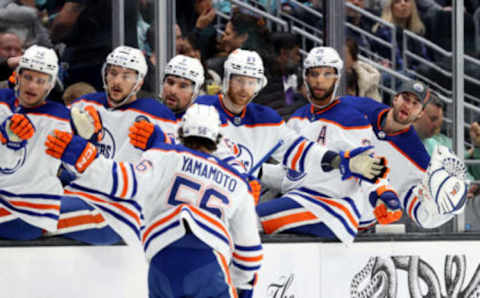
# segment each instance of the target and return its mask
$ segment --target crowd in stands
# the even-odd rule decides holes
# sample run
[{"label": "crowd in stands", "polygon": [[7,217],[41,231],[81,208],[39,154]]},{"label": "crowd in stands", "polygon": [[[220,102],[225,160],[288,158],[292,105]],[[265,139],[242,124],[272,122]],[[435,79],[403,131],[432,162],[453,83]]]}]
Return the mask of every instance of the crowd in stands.
[{"label": "crowd in stands", "polygon": [[[101,69],[106,56],[112,49],[112,0],[46,0],[42,1],[24,0],[0,0],[0,87],[13,87],[10,76],[17,66],[23,50],[34,44],[54,48],[59,55],[61,68],[57,85],[51,95],[52,100],[63,101],[67,104],[84,94],[101,90],[105,87],[101,75]],[[176,53],[199,59],[204,67],[206,79],[201,94],[216,94],[221,92],[224,62],[229,53],[238,48],[258,51],[264,62],[269,85],[255,98],[255,102],[272,107],[286,120],[299,107],[306,103],[305,91],[301,73],[301,43],[298,36],[287,32],[271,32],[265,19],[248,10],[232,6],[230,1],[214,0],[186,0],[177,6]],[[439,55],[420,41],[409,39],[404,49],[404,31],[407,30],[451,51],[451,29],[452,0],[344,0],[383,20],[379,22],[352,9],[346,9],[347,21],[368,34],[361,34],[355,30],[346,30],[345,59],[346,94],[369,97],[381,102],[388,102],[388,96],[379,93],[379,85],[388,83],[391,78],[360,58],[365,57],[415,79],[429,79],[444,88],[451,88],[451,79],[442,72],[426,64],[418,63],[418,59],[403,59],[406,50],[449,71],[451,70],[451,58]],[[142,92],[152,96],[156,83],[152,75],[155,65],[153,0],[129,0],[125,2],[125,45],[141,49],[148,58],[149,69]],[[480,50],[472,40],[479,40],[480,0],[465,0],[465,53],[474,58],[478,58]],[[278,8],[275,1],[245,1],[257,8],[273,14],[282,11],[321,30],[323,22],[288,0],[282,0]],[[471,140],[475,149],[469,152],[469,157],[475,158],[480,155],[477,144],[478,124],[472,125]],[[465,73],[473,78],[480,79],[480,65],[473,63],[465,63]],[[323,1],[316,0],[306,1],[298,1],[322,13]],[[425,139],[445,134],[447,129],[440,122]],[[466,93],[480,95],[480,85],[466,81]],[[228,23],[217,22],[216,11],[232,15]],[[368,35],[379,38],[396,46],[393,50]],[[392,24],[395,30],[391,30],[385,23]],[[441,106],[438,111],[444,113],[445,107]],[[480,175],[474,175],[476,179],[480,179]]]}]

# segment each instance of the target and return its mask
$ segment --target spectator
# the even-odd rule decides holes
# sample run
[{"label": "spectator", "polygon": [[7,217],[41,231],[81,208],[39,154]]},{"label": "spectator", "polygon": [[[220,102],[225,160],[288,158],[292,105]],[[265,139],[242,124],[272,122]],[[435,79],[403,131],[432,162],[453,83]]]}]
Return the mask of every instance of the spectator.
[{"label": "spectator", "polygon": [[[425,107],[422,116],[417,119],[414,123],[415,130],[422,141],[428,153],[431,155],[437,145],[442,145],[448,147],[449,149],[453,149],[451,138],[441,132],[444,117],[445,103],[440,99],[436,93],[432,92],[428,103]],[[477,122],[473,122],[470,128],[470,138],[474,147],[471,149],[466,151],[464,158],[467,159],[480,159],[480,126]],[[472,165],[468,167],[469,176],[469,180],[480,180],[480,165]]]},{"label": "spectator", "polygon": [[198,39],[197,40],[198,35],[194,33],[187,34],[182,40],[182,47],[178,50],[177,54],[188,56],[200,60],[202,64],[204,69],[206,70],[205,75],[205,83],[200,90],[199,95],[206,95],[204,94],[214,95],[218,94],[221,90],[222,82],[220,75],[213,70],[207,68],[201,52],[201,46]]},{"label": "spectator", "polygon": [[[101,1],[93,0],[66,0],[58,14],[54,18],[50,27],[51,38],[55,42],[62,42],[66,44],[66,48],[61,59],[69,64],[68,75],[65,79],[65,84],[68,85],[81,81],[86,82],[94,86],[98,90],[103,89],[103,83],[100,75],[103,62],[107,55],[112,49],[112,0],[105,0]],[[125,1],[125,44],[130,46],[137,47],[137,0]]]},{"label": "spectator", "polygon": [[42,24],[37,14],[37,10],[31,7],[18,5],[15,3],[11,3],[4,8],[0,9],[0,31],[8,31],[13,32],[22,40],[24,47],[28,47],[34,44],[52,48],[52,44],[46,28]]},{"label": "spectator", "polygon": [[273,61],[268,79],[269,83],[259,94],[255,99],[255,103],[265,105],[270,107],[277,111],[284,119],[288,118],[290,114],[306,103],[303,97],[296,95],[298,84],[298,74],[301,57],[297,37],[290,33],[279,32],[272,35],[272,41],[274,57],[272,59]]},{"label": "spectator", "polygon": [[365,62],[358,60],[358,54],[359,50],[357,44],[354,39],[347,38],[345,50],[345,71],[347,83],[347,94],[352,96],[367,97],[371,98],[379,102],[382,102],[382,98],[378,90],[381,74],[376,68]]},{"label": "spectator", "polygon": [[83,96],[84,95],[96,92],[95,88],[89,84],[84,82],[79,82],[69,86],[64,92],[62,97],[63,101],[66,106],[70,105],[74,100]]},{"label": "spectator", "polygon": [[194,31],[198,35],[197,37],[201,46],[203,57],[208,58],[212,57],[216,51],[216,30],[213,23],[216,15],[216,11],[213,7],[212,0],[189,0],[185,1],[182,1],[182,9],[177,9],[177,22],[184,35]]},{"label": "spectator", "polygon": [[[367,17],[365,17],[361,14],[357,12],[352,9],[347,8],[346,11],[347,22],[348,22],[363,30],[367,32],[371,32],[374,24],[373,20]],[[360,48],[365,48],[370,50],[370,43],[368,39],[364,35],[357,32],[347,27],[346,28],[346,36],[354,40],[358,44]],[[358,7],[376,15],[378,14],[376,11],[370,10],[366,8],[365,0],[344,0]]]},{"label": "spectator", "polygon": [[270,34],[264,22],[263,18],[258,18],[252,15],[243,13],[239,11],[235,11],[226,26],[224,33],[221,38],[220,45],[221,51],[218,55],[221,59],[213,59],[207,61],[207,65],[218,73],[223,77],[223,64],[226,59],[226,56],[234,50],[239,48],[256,51],[262,58],[267,66],[266,69],[269,69],[269,56],[271,55],[272,49],[270,43]]},{"label": "spectator", "polygon": [[[415,0],[387,0],[384,5],[381,17],[383,20],[393,24],[396,28],[396,34],[394,37],[391,29],[379,23],[375,24],[371,31],[377,36],[388,42],[392,42],[396,38],[395,60],[397,65],[391,65],[391,48],[372,41],[372,50],[378,54],[382,60],[382,64],[386,66],[391,67],[397,70],[403,70],[406,62],[403,59],[403,30],[408,30],[418,35],[423,36],[425,32],[425,27],[418,13]],[[408,50],[421,56],[426,56],[426,50],[422,43],[410,39],[408,42]]]},{"label": "spectator", "polygon": [[18,65],[23,51],[23,42],[14,32],[5,31],[0,33],[0,81],[7,80],[12,73]]}]

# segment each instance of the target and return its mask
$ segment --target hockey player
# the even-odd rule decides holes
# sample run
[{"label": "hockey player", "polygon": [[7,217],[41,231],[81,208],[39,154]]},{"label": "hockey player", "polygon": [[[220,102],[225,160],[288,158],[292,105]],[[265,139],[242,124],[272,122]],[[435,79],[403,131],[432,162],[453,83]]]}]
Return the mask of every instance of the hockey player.
[{"label": "hockey player", "polygon": [[47,135],[54,129],[70,131],[69,112],[63,105],[45,100],[56,82],[58,70],[58,58],[54,51],[40,46],[33,45],[25,51],[16,70],[16,84],[14,90],[8,89],[0,89],[0,237],[4,238],[25,240],[38,238],[44,231],[56,231],[60,210],[60,204],[63,188],[57,177],[57,171],[60,165],[60,161],[49,156],[42,150],[38,150],[38,145],[43,143]]},{"label": "hockey player", "polygon": [[[411,124],[422,115],[423,110],[429,99],[429,91],[423,83],[414,81],[404,82],[393,99],[392,108],[367,98],[343,97],[343,101],[366,115],[374,130],[376,137],[373,142],[378,153],[389,157],[390,175],[390,182],[397,191],[401,202],[401,206],[410,219],[423,228],[435,228],[450,220],[457,214],[463,211],[466,200],[466,186],[463,172],[465,165],[445,148],[437,148],[430,158]],[[375,222],[375,218],[363,219],[366,224]]]},{"label": "hockey player", "polygon": [[201,62],[197,59],[182,55],[177,55],[170,60],[165,69],[163,78],[162,93],[161,97],[164,103],[175,115],[178,121],[180,120],[187,109],[192,104],[199,94],[201,88],[204,83],[204,70]]},{"label": "hockey player", "polygon": [[[141,238],[149,265],[148,285],[151,298],[158,297],[252,297],[255,279],[262,260],[262,248],[257,229],[257,221],[249,186],[239,173],[210,154],[216,147],[220,139],[220,120],[217,110],[210,106],[195,104],[189,108],[183,117],[180,125],[179,136],[183,145],[160,144],[145,152],[138,163],[116,162],[100,156],[93,161],[83,162],[84,148],[94,147],[83,139],[65,132],[57,131],[46,140],[47,153],[70,164],[83,173],[69,188],[72,192],[97,205],[107,213],[115,214],[115,219],[140,234],[141,213],[144,218],[145,227],[141,233]],[[122,234],[128,239],[129,234]]]},{"label": "hockey player", "polygon": [[[398,199],[394,190],[384,183],[376,183],[360,182],[354,179],[342,180],[338,172],[327,173],[321,177],[289,171],[282,183],[282,197],[259,204],[257,209],[264,231],[268,234],[281,232],[305,234],[340,240],[350,244],[356,235],[364,210],[373,211],[365,205],[373,204],[375,214],[380,223],[385,224],[399,220],[402,214]],[[343,102],[344,99],[335,97],[342,73],[343,62],[335,49],[328,47],[318,47],[312,49],[304,60],[303,76],[310,103],[297,110],[290,119],[287,125],[306,138],[332,150],[352,150],[356,147],[370,145],[374,136],[371,125],[363,114]],[[263,169],[264,181],[272,186],[279,185],[277,181],[266,181],[268,177],[274,177],[283,170],[277,166],[265,165]],[[368,189],[368,197],[363,194],[362,187]]]},{"label": "hockey player", "polygon": [[[71,107],[72,125],[75,133],[84,138],[91,141],[97,146],[99,154],[112,159],[126,161],[138,161],[144,151],[137,148],[129,142],[130,129],[137,121],[140,126],[154,123],[160,127],[164,133],[173,136],[176,130],[176,122],[174,116],[169,109],[159,102],[150,98],[137,98],[137,93],[140,89],[147,71],[147,65],[143,53],[138,49],[125,46],[120,46],[113,50],[107,57],[102,70],[105,92],[89,94],[75,100]],[[62,211],[57,234],[94,244],[108,244],[120,241],[119,236],[110,229],[98,210],[84,205],[83,201],[69,200],[62,203]],[[159,137],[166,141],[170,140],[168,136],[163,134]]]}]

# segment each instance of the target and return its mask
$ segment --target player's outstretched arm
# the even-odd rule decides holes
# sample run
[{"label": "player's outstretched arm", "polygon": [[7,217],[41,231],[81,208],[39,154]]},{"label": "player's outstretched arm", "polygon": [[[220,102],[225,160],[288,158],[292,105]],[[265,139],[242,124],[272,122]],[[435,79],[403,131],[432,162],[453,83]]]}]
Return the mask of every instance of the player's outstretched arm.
[{"label": "player's outstretched arm", "polygon": [[34,135],[35,131],[34,125],[26,115],[20,114],[13,114],[13,115],[4,120],[0,125],[0,142],[5,145],[9,148],[14,150],[18,150],[24,147],[29,139]]},{"label": "player's outstretched arm", "polygon": [[383,157],[378,157],[374,156],[372,150],[373,146],[363,146],[365,147],[360,147],[347,151],[342,151],[335,157],[331,160],[331,167],[339,169],[342,175],[342,180],[354,177],[374,183],[376,183],[380,178],[385,178],[388,173],[388,168],[386,164],[386,159]]}]

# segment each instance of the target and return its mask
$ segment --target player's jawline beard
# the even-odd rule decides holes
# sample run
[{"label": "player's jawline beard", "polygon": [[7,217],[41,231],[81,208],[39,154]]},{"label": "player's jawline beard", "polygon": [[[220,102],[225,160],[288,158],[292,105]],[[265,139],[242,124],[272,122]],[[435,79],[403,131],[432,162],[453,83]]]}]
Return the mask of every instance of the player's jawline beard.
[{"label": "player's jawline beard", "polygon": [[[319,107],[315,107],[315,109],[321,109],[329,105],[333,100],[334,99],[330,99],[326,104],[322,105],[316,102],[319,101],[324,101],[332,96],[335,86],[335,84],[331,86],[322,97],[316,97],[314,94],[314,92],[310,91],[310,95],[312,99],[312,101]],[[311,89],[309,90],[312,90],[310,86],[307,87]]]}]

